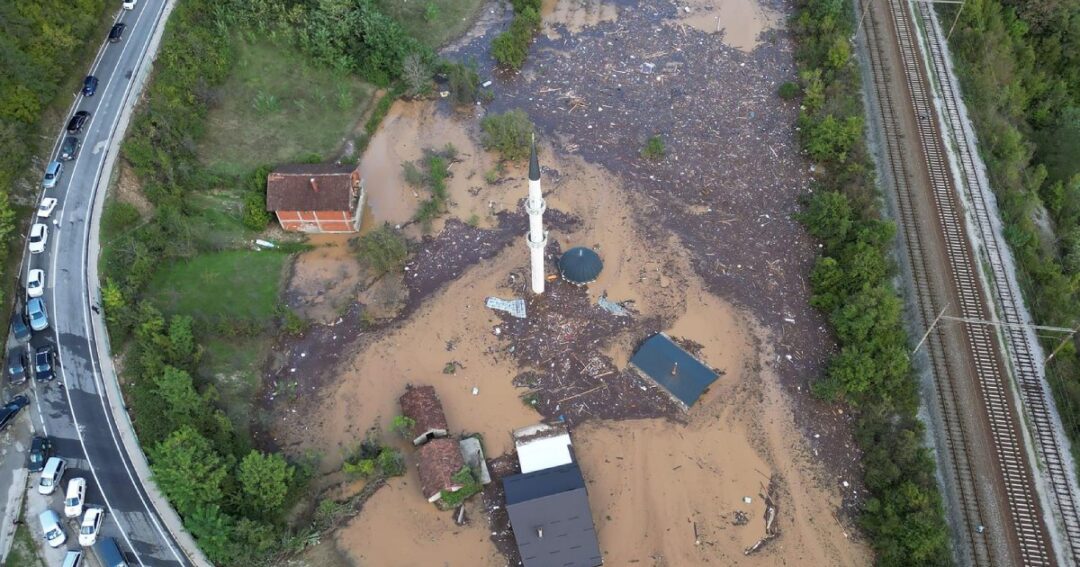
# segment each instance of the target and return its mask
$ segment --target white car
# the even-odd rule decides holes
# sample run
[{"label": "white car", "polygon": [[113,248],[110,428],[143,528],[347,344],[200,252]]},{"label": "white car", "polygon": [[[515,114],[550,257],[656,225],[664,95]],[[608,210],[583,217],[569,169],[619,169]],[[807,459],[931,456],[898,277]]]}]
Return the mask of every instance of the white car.
[{"label": "white car", "polygon": [[43,198],[37,210],[37,217],[42,218],[48,218],[56,207],[59,199],[49,197],[51,198]]},{"label": "white car", "polygon": [[93,546],[96,542],[97,536],[100,530],[105,512],[103,508],[88,508],[85,513],[82,520],[79,532],[79,545],[86,547]]},{"label": "white car", "polygon": [[80,516],[83,511],[87,483],[85,479],[77,476],[69,481],[64,502],[64,513],[67,518],[74,518]]},{"label": "white car", "polygon": [[42,297],[45,285],[45,273],[43,269],[31,269],[28,273],[26,288],[27,298],[33,298]]},{"label": "white car", "polygon": [[37,223],[32,226],[30,236],[29,249],[32,254],[44,253],[48,238],[48,229],[47,225],[41,223]]},{"label": "white car", "polygon": [[133,10],[136,6],[137,0],[123,0],[122,7],[126,10]]},{"label": "white car", "polygon": [[44,538],[50,547],[56,548],[64,544],[66,540],[66,534],[65,534],[59,517],[55,511],[47,509],[39,514],[39,518]]}]

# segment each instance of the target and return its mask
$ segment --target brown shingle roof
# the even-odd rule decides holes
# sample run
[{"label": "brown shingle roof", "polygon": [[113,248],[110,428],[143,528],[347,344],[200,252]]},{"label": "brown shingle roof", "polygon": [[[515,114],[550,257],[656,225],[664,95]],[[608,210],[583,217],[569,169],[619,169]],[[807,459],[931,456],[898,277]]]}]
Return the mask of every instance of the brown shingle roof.
[{"label": "brown shingle roof", "polygon": [[351,175],[358,167],[351,165],[325,164],[287,164],[276,167],[268,176],[267,191],[267,211],[352,211],[352,186]]},{"label": "brown shingle roof", "polygon": [[447,438],[434,439],[419,447],[418,452],[418,469],[421,488],[422,492],[427,499],[431,500],[443,490],[456,490],[461,487],[450,478],[464,467],[464,462],[459,449],[457,441]]},{"label": "brown shingle roof", "polygon": [[414,439],[423,436],[429,432],[433,432],[444,436],[448,429],[448,424],[439,398],[435,391],[434,387],[429,385],[419,386],[408,385],[405,392],[399,399],[403,414],[413,420],[416,424],[412,427],[411,434]]}]

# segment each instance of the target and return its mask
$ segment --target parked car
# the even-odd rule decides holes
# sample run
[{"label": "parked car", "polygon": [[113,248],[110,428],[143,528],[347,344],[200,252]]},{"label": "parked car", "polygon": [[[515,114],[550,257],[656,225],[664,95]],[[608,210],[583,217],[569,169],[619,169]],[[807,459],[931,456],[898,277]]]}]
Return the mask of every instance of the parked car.
[{"label": "parked car", "polygon": [[41,297],[43,294],[45,286],[45,273],[43,269],[31,269],[28,273],[26,288],[27,297],[30,298]]},{"label": "parked car", "polygon": [[44,301],[41,297],[30,299],[27,303],[27,315],[29,319],[30,326],[33,331],[42,331],[48,328],[49,323]]},{"label": "parked car", "polygon": [[87,111],[78,111],[72,116],[67,125],[67,132],[71,134],[79,133],[91,116],[91,113]]},{"label": "parked car", "polygon": [[42,199],[37,210],[37,217],[42,218],[48,218],[55,209],[58,203],[58,199],[49,197]]},{"label": "parked car", "polygon": [[61,567],[80,567],[82,564],[82,552],[75,550],[68,550],[66,553]]},{"label": "parked car", "polygon": [[42,187],[45,189],[50,189],[56,186],[63,173],[63,162],[59,161],[52,161],[46,166],[42,181]]},{"label": "parked car", "polygon": [[22,384],[26,381],[27,377],[28,358],[24,348],[20,346],[8,352],[7,361],[7,375],[10,383],[14,385]]},{"label": "parked car", "polygon": [[105,513],[103,508],[94,507],[86,510],[81,523],[79,535],[79,544],[86,547],[95,545],[104,517]]},{"label": "parked car", "polygon": [[82,91],[82,95],[86,97],[92,97],[96,92],[98,84],[98,79],[92,75],[88,75],[84,80]]},{"label": "parked car", "polygon": [[52,457],[47,460],[38,483],[38,493],[44,495],[51,495],[60,483],[66,468],[66,461],[58,457]]},{"label": "parked car", "polygon": [[66,495],[64,502],[64,513],[67,518],[74,518],[80,516],[83,511],[87,482],[83,477],[77,477],[70,480],[68,483]]},{"label": "parked car", "polygon": [[29,399],[24,395],[20,395],[13,398],[0,409],[0,430],[5,427],[16,417],[21,409],[29,404]]},{"label": "parked car", "polygon": [[117,23],[112,26],[109,34],[108,39],[110,43],[116,43],[121,41],[126,25],[123,23]]},{"label": "parked car", "polygon": [[59,516],[55,511],[48,509],[39,514],[39,519],[44,537],[49,546],[55,548],[63,545],[66,541],[66,537],[61,524]]},{"label": "parked car", "polygon": [[23,343],[29,340],[32,334],[31,331],[26,322],[24,314],[20,312],[16,312],[12,318],[11,323],[11,332],[18,343]]},{"label": "parked car", "polygon": [[125,560],[114,538],[103,538],[93,547],[103,567],[128,567],[128,563]]},{"label": "parked car", "polygon": [[126,10],[133,10],[136,6],[137,0],[123,0],[122,7]]},{"label": "parked car", "polygon": [[29,243],[29,249],[32,254],[36,254],[44,252],[48,238],[48,229],[47,225],[41,223],[37,223],[32,226]]},{"label": "parked car", "polygon": [[43,382],[51,381],[55,376],[53,367],[55,362],[55,351],[51,345],[36,348],[34,359],[34,370],[35,380]]},{"label": "parked car", "polygon": [[76,157],[81,144],[78,138],[73,136],[66,136],[63,141],[60,150],[60,159],[66,161],[72,160]]},{"label": "parked car", "polygon": [[51,441],[48,437],[40,436],[35,436],[32,441],[31,449],[28,458],[28,470],[31,472],[40,472],[44,467],[45,463],[51,455],[52,447]]}]

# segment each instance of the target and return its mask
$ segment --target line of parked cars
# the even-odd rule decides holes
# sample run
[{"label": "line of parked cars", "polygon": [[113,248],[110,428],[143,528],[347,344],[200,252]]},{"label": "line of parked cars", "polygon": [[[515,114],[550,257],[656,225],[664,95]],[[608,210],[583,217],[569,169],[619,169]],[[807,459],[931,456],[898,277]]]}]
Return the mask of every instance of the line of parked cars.
[{"label": "line of parked cars", "polygon": [[[30,265],[25,280],[25,308],[13,316],[11,330],[17,346],[8,353],[6,371],[8,380],[16,385],[26,382],[31,374],[39,383],[54,380],[58,360],[55,347],[51,344],[36,347],[30,344],[33,333],[49,329],[49,318],[44,296],[46,285],[46,270]],[[81,548],[94,547],[103,567],[122,567],[127,565],[116,541],[111,538],[99,538],[106,514],[104,507],[86,505],[88,484],[85,478],[78,477],[68,480],[63,502],[63,519],[57,511],[49,508],[38,515],[45,541],[54,549],[63,546],[67,540],[64,519],[81,519],[78,524],[77,540]],[[37,208],[28,239],[28,247],[31,260],[47,250],[50,228],[49,223],[60,226],[53,217],[60,199],[46,194],[58,186],[64,175],[65,163],[77,159],[83,143],[79,136],[92,120],[91,111],[78,109],[67,122],[66,131],[54,160],[46,165],[41,185],[45,193]],[[53,454],[53,442],[48,436],[33,437],[28,456],[27,468],[32,473],[38,473],[37,492],[44,496],[51,496],[63,484],[68,461]],[[31,401],[24,395],[18,395],[0,408],[0,429],[6,427]],[[83,81],[80,95],[84,99],[95,96],[99,86],[99,78],[88,74]],[[83,549],[68,549],[63,560],[62,567],[80,567],[84,560]],[[127,25],[118,21],[110,28],[108,43],[122,42]],[[135,9],[137,0],[121,0],[124,10]]]}]

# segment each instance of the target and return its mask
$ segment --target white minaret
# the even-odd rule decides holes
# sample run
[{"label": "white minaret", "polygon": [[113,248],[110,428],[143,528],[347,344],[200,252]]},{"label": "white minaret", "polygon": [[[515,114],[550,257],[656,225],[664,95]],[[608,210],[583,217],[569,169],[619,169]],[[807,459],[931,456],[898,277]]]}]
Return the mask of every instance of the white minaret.
[{"label": "white minaret", "polygon": [[530,229],[527,238],[527,243],[530,250],[531,266],[531,283],[532,291],[536,294],[543,294],[545,282],[544,263],[544,252],[547,242],[547,233],[543,229],[542,215],[546,209],[546,204],[542,196],[540,181],[540,170],[535,145],[535,138],[532,142],[529,171],[528,198],[525,204],[525,210],[529,216]]}]

